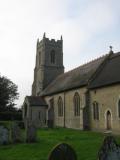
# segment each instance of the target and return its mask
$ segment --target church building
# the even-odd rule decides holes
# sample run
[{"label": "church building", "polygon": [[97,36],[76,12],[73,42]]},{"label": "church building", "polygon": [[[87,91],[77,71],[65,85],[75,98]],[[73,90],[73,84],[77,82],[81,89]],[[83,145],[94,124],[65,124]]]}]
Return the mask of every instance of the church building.
[{"label": "church building", "polygon": [[38,127],[46,127],[44,126],[52,127],[56,126],[84,130],[90,130],[103,131],[110,130],[116,133],[120,133],[120,52],[116,53],[113,52],[111,46],[109,53],[86,64],[80,66],[68,72],[64,72],[63,59],[63,42],[62,35],[60,40],[48,39],[44,34],[43,38],[40,42],[38,38],[36,49],[36,62],[34,70],[34,80],[32,86],[32,96],[26,96],[23,105],[23,119],[24,121],[28,120],[35,124]]}]

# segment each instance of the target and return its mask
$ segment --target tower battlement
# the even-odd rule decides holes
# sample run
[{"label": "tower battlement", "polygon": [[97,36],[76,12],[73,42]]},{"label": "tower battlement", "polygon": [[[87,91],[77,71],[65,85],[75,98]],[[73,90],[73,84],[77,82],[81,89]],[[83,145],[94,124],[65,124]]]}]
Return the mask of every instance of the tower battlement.
[{"label": "tower battlement", "polygon": [[32,95],[40,95],[40,94],[43,90],[44,89],[59,75],[63,73],[64,73],[63,58],[63,42],[62,35],[60,39],[61,40],[50,39],[45,36],[45,32],[42,39],[42,40],[37,39],[36,56],[36,61],[34,73],[34,80],[32,90]]},{"label": "tower battlement", "polygon": [[48,46],[50,45],[53,46],[62,47],[63,43],[62,36],[61,37],[59,40],[54,39],[50,39],[45,36],[45,33],[42,40],[41,39],[40,41],[38,37],[37,44],[38,47],[44,44]]}]

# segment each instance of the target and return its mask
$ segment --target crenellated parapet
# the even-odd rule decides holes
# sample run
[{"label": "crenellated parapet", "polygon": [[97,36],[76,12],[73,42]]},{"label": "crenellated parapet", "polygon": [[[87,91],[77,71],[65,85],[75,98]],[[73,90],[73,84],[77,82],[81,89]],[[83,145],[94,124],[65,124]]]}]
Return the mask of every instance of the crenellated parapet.
[{"label": "crenellated parapet", "polygon": [[44,32],[43,39],[41,40],[37,39],[37,46],[38,48],[42,46],[43,46],[43,44],[47,46],[55,46],[61,48],[62,48],[63,42],[62,35],[59,40],[54,39],[50,39],[46,37],[45,33]]},{"label": "crenellated parapet", "polygon": [[33,87],[32,91],[33,95],[39,95],[42,90],[46,88],[57,76],[63,73],[64,73],[63,58],[63,42],[62,35],[59,40],[51,39],[47,38],[45,34],[45,32],[42,39],[42,40],[37,39],[36,52],[36,61],[34,73],[34,78]]}]

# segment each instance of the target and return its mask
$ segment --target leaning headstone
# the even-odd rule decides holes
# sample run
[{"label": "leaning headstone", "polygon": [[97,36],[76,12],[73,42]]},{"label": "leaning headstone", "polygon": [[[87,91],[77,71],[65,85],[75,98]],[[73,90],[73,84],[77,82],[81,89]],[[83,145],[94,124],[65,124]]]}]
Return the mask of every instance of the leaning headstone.
[{"label": "leaning headstone", "polygon": [[31,143],[36,142],[37,138],[37,131],[36,127],[32,124],[28,124],[26,128],[26,142]]},{"label": "leaning headstone", "polygon": [[69,145],[65,143],[60,143],[62,144],[57,145],[51,152],[49,156],[48,160],[77,160],[77,157],[75,152],[73,148]]},{"label": "leaning headstone", "polygon": [[18,143],[22,141],[22,137],[21,130],[17,124],[17,123],[14,122],[12,125],[11,130],[11,138],[13,143]]},{"label": "leaning headstone", "polygon": [[0,144],[3,145],[10,143],[9,142],[9,130],[5,127],[4,126],[0,126]]},{"label": "leaning headstone", "polygon": [[98,154],[98,160],[120,160],[120,147],[116,142],[113,136],[107,136],[104,140],[103,144]]}]

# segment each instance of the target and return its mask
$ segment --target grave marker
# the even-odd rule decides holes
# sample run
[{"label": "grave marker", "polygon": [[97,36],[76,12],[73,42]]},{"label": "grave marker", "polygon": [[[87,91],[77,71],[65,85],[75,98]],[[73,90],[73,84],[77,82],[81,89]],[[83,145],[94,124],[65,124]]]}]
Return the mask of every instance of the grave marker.
[{"label": "grave marker", "polygon": [[0,144],[5,145],[3,144],[8,144],[9,142],[9,131],[6,127],[2,126],[0,126]]},{"label": "grave marker", "polygon": [[62,144],[57,145],[51,152],[49,156],[48,160],[77,160],[77,157],[75,152],[71,146],[65,143],[60,143]]},{"label": "grave marker", "polygon": [[37,131],[36,127],[32,124],[28,124],[26,128],[26,142],[31,143],[36,142],[37,136]]},{"label": "grave marker", "polygon": [[21,129],[20,128],[17,123],[13,122],[11,129],[11,134],[12,142],[14,143],[18,143],[22,141]]},{"label": "grave marker", "polygon": [[107,136],[104,140],[103,144],[98,154],[98,160],[120,160],[120,147],[116,142],[113,136]]}]

